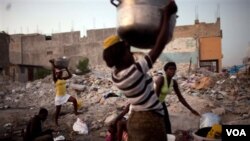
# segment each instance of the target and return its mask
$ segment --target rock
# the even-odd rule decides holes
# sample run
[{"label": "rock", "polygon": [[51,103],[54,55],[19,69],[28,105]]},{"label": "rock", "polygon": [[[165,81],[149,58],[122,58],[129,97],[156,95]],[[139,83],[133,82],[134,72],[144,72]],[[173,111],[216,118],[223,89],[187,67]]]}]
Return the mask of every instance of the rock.
[{"label": "rock", "polygon": [[210,77],[204,77],[200,79],[201,80],[196,81],[196,83],[192,86],[193,88],[198,90],[202,89],[206,89],[211,85],[212,81]]},{"label": "rock", "polygon": [[87,88],[86,87],[85,85],[75,84],[71,84],[70,87],[75,90],[79,91],[83,91]]},{"label": "rock", "polygon": [[219,83],[219,85],[224,83],[226,81],[224,80],[220,80],[216,82],[218,85]]},{"label": "rock", "polygon": [[119,109],[120,107],[120,109],[127,105],[128,103],[124,100],[117,100],[115,103],[117,108]]},{"label": "rock", "polygon": [[217,92],[223,95],[223,96],[227,96],[227,92],[223,91],[221,91]]},{"label": "rock", "polygon": [[220,94],[217,94],[216,97],[217,100],[221,100],[224,99],[224,96]]},{"label": "rock", "polygon": [[105,100],[107,101],[104,101],[108,104],[113,104],[117,101],[118,97],[111,97]]},{"label": "rock", "polygon": [[191,93],[192,96],[198,96],[200,94],[198,93]]},{"label": "rock", "polygon": [[0,97],[4,96],[6,94],[2,91],[0,91]]},{"label": "rock", "polygon": [[219,107],[221,108],[212,109],[212,112],[217,115],[221,115],[225,114],[226,111],[225,110],[223,107]]},{"label": "rock", "polygon": [[119,115],[115,113],[111,115],[106,118],[104,122],[105,125],[110,125],[115,119],[115,118]]},{"label": "rock", "polygon": [[213,108],[214,107],[215,107],[214,103],[210,102],[209,101],[208,106]]},{"label": "rock", "polygon": [[94,96],[90,99],[91,103],[96,104],[94,103],[99,103],[102,97],[97,95]]},{"label": "rock", "polygon": [[26,93],[25,88],[21,88],[20,91],[20,93],[25,93],[25,91]]},{"label": "rock", "polygon": [[244,119],[246,120],[236,120],[225,123],[225,125],[249,125],[250,124],[250,120],[248,119]]},{"label": "rock", "polygon": [[100,132],[99,136],[101,137],[105,137],[106,136],[106,132]]},{"label": "rock", "polygon": [[4,105],[4,109],[7,109],[11,107],[7,105]]},{"label": "rock", "polygon": [[90,88],[90,91],[98,91],[98,87],[94,87],[94,86]]},{"label": "rock", "polygon": [[249,106],[247,107],[243,105],[244,106],[237,106],[236,110],[235,108],[234,111],[235,113],[240,114],[244,114],[248,113],[250,109]]},{"label": "rock", "polygon": [[238,101],[243,100],[245,100],[246,98],[246,100],[249,99],[250,99],[250,96],[241,96],[237,98]]},{"label": "rock", "polygon": [[49,92],[50,94],[54,92],[53,89],[49,89]]},{"label": "rock", "polygon": [[94,121],[91,123],[91,125],[90,129],[95,130],[100,128],[100,127],[99,123],[98,123]]},{"label": "rock", "polygon": [[104,105],[106,100],[103,98],[101,98],[99,103],[103,105],[103,103]]},{"label": "rock", "polygon": [[41,81],[37,82],[37,83],[35,87],[38,89],[41,87]]},{"label": "rock", "polygon": [[3,127],[6,128],[13,126],[12,123],[6,123],[6,125],[5,123]]},{"label": "rock", "polygon": [[249,114],[243,114],[242,117],[242,119],[248,119],[250,116]]},{"label": "rock", "polygon": [[32,84],[29,82],[27,83],[25,88],[27,89],[31,88]]},{"label": "rock", "polygon": [[5,97],[6,102],[7,101],[9,101],[13,98],[9,97]]},{"label": "rock", "polygon": [[233,75],[229,78],[232,79],[236,79],[238,77],[235,75]]},{"label": "rock", "polygon": [[214,94],[217,92],[215,90],[211,90],[211,93]]},{"label": "rock", "polygon": [[65,139],[65,137],[61,135],[56,137],[55,136],[54,141],[64,141]]}]

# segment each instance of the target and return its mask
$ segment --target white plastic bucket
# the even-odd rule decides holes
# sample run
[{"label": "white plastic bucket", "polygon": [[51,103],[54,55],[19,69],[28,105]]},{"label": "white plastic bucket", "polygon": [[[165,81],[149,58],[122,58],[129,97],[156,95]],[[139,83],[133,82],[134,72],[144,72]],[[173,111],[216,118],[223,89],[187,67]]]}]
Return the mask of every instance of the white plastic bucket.
[{"label": "white plastic bucket", "polygon": [[206,127],[204,128],[198,129],[198,130],[192,133],[193,137],[194,137],[194,141],[221,141],[221,139],[216,139],[206,138],[205,135],[201,136],[203,135],[198,135],[200,131],[201,132],[202,130],[203,133],[201,134],[206,134],[210,131],[211,127]]}]

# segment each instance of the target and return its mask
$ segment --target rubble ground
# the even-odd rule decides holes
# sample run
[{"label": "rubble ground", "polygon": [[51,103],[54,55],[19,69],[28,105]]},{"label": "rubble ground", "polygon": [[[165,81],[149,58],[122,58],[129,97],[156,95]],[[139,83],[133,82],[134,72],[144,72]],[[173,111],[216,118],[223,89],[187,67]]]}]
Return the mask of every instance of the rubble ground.
[{"label": "rubble ground", "polygon": [[[21,136],[13,132],[22,131],[29,119],[37,113],[40,107],[46,107],[49,111],[49,116],[45,124],[45,128],[55,128],[59,131],[53,134],[56,136],[61,135],[65,136],[67,140],[88,141],[99,141],[104,140],[106,133],[107,126],[117,114],[121,112],[122,108],[127,104],[126,99],[110,81],[110,70],[102,66],[97,66],[92,68],[90,73],[80,76],[75,75],[67,82],[68,90],[67,92],[75,97],[82,102],[82,107],[79,109],[82,114],[76,116],[73,112],[73,106],[69,103],[63,105],[59,121],[60,126],[57,129],[54,124],[54,114],[55,110],[54,101],[55,91],[52,76],[48,76],[43,79],[25,83],[13,82],[1,76],[0,77],[0,126],[0,139],[11,135],[13,140],[21,140]],[[243,74],[228,76],[222,74],[209,72],[209,71],[198,69],[189,74],[178,72],[176,78],[183,95],[188,103],[201,114],[208,112],[212,112],[220,116],[222,124],[250,124],[250,77]],[[167,96],[166,101],[168,108],[173,131],[177,134],[181,131],[187,131],[190,133],[199,128],[200,117],[194,115],[179,102],[177,97],[174,93]],[[87,124],[89,132],[87,135],[80,135],[73,131],[72,126],[78,117]],[[107,93],[113,93],[118,96],[107,97]]]}]

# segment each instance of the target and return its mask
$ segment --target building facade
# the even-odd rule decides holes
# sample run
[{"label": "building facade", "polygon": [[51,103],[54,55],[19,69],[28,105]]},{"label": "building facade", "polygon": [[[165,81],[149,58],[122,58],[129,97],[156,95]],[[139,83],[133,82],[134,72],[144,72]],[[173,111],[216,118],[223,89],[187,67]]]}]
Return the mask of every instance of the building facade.
[{"label": "building facade", "polygon": [[[86,37],[80,37],[80,32],[78,31],[61,33],[56,33],[49,36],[38,34],[16,34],[10,36],[9,53],[9,61],[11,65],[9,72],[13,80],[26,82],[34,79],[34,73],[41,68],[50,68],[49,59],[66,56],[72,59],[70,66],[75,66],[82,57],[87,57],[90,61],[90,65],[100,65],[104,64],[102,57],[102,50],[103,52],[102,44],[104,39],[109,36],[116,33],[116,28],[107,28],[103,29],[98,29],[88,30]],[[194,25],[179,26],[175,28],[174,37],[164,50],[160,58],[160,60],[165,62],[174,61],[181,64],[192,65],[192,67],[205,67],[212,71],[220,72],[222,64],[222,51],[221,46],[222,32],[220,28],[220,20],[219,17],[215,23],[200,23],[197,19]],[[140,50],[144,52],[148,50]]]}]

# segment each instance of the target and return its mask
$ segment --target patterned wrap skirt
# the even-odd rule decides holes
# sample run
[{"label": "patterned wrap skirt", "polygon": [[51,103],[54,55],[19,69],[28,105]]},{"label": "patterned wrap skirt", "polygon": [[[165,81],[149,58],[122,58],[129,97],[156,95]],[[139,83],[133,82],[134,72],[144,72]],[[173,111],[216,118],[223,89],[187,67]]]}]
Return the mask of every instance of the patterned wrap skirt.
[{"label": "patterned wrap skirt", "polygon": [[164,116],[159,114],[154,111],[132,111],[128,119],[127,128],[128,126],[128,141],[167,141],[166,132],[164,121]]}]

